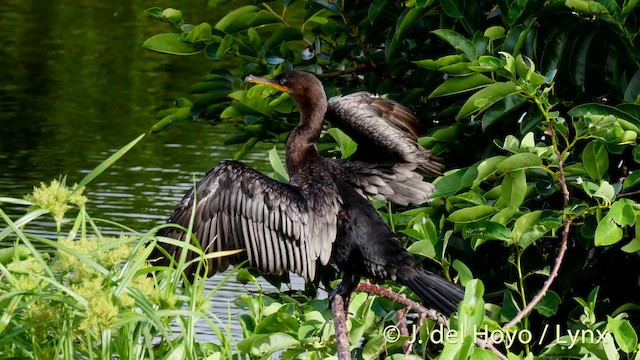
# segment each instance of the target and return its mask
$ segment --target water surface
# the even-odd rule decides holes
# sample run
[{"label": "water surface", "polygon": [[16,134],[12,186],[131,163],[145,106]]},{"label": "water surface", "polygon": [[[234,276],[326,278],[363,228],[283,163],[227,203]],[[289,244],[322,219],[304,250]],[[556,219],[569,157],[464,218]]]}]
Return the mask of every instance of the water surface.
[{"label": "water surface", "polygon": [[[42,181],[47,182],[66,174],[68,183],[77,182],[103,160],[149,128],[156,120],[157,111],[171,106],[174,99],[185,94],[188,86],[197,81],[214,65],[202,55],[180,57],[157,54],[141,48],[142,41],[154,34],[171,31],[170,27],[146,16],[143,10],[153,6],[180,8],[190,22],[213,21],[223,14],[208,10],[203,0],[153,2],[137,0],[121,0],[102,3],[92,2],[85,4],[70,0],[47,2],[5,0],[0,3],[0,38],[4,39],[0,51],[0,180],[0,196],[21,197]],[[181,123],[172,126],[169,130],[146,138],[87,187],[89,213],[94,217],[109,219],[142,232],[166,220],[174,207],[193,182],[221,160],[232,157],[239,147],[222,146],[225,134],[233,129],[233,125],[211,127],[205,124]],[[212,304],[213,310],[224,322],[227,318],[229,302],[248,289],[232,280],[221,288]],[[263,171],[269,169],[266,153],[270,146],[262,145],[247,157],[246,162]],[[44,218],[30,225],[30,230],[44,237],[54,238],[52,219]],[[104,226],[103,233],[120,234],[121,230]],[[211,289],[221,277],[217,274],[208,284]],[[234,320],[231,331],[238,335],[238,325]],[[238,312],[232,306],[232,316]],[[296,287],[303,287],[298,279]]]}]

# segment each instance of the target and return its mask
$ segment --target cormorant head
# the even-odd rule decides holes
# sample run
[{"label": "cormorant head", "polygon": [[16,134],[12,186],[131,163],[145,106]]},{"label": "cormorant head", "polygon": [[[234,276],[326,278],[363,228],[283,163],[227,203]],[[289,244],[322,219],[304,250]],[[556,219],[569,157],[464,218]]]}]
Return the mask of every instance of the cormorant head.
[{"label": "cormorant head", "polygon": [[289,94],[297,104],[305,103],[310,99],[317,99],[321,97],[326,101],[326,96],[321,82],[313,74],[294,70],[281,73],[273,78],[263,78],[250,75],[245,78],[245,81],[270,86]]}]

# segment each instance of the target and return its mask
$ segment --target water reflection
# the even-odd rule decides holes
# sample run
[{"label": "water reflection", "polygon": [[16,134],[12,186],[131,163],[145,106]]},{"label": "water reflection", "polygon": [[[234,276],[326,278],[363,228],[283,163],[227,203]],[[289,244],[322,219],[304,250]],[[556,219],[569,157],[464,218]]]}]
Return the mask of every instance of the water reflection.
[{"label": "water reflection", "polygon": [[[0,196],[21,197],[42,181],[50,181],[66,174],[68,183],[77,182],[112,153],[145,131],[157,120],[154,116],[159,109],[166,107],[192,83],[198,81],[211,65],[203,56],[177,57],[155,54],[141,48],[143,40],[154,34],[169,31],[167,26],[148,18],[143,12],[150,6],[180,7],[194,24],[216,15],[206,11],[206,1],[198,0],[156,3],[138,0],[122,0],[105,3],[80,3],[70,0],[47,2],[5,0],[0,3],[0,37],[4,40],[0,52],[0,187]],[[89,212],[94,218],[105,218],[142,231],[164,222],[187,190],[212,167],[222,159],[231,158],[239,148],[222,146],[224,135],[233,125],[214,127],[185,123],[174,125],[169,131],[148,137],[88,186]],[[211,310],[226,324],[228,317],[228,302],[249,289],[230,280],[218,292]],[[55,238],[53,220],[45,217],[29,225],[29,231],[42,237]],[[264,170],[269,168],[265,155],[270,146],[263,145],[245,159],[253,167]],[[120,235],[122,230],[99,222],[104,234]],[[16,216],[25,209],[3,205],[3,209]],[[209,289],[217,284],[223,275],[218,274],[209,280]],[[233,320],[232,333],[239,334],[239,324]],[[299,278],[293,288],[304,288]],[[232,306],[232,320],[238,312]]]}]

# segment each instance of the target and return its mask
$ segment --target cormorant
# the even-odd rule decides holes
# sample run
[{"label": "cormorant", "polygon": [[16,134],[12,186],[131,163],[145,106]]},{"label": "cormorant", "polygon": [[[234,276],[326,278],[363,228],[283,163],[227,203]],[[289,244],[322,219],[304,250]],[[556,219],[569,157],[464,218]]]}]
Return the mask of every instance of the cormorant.
[{"label": "cormorant", "polygon": [[[281,274],[289,270],[308,280],[314,280],[318,264],[326,265],[331,259],[344,274],[342,282],[334,292],[348,298],[363,276],[376,279],[391,279],[409,287],[429,306],[445,314],[455,312],[464,294],[460,286],[417,267],[413,256],[406,251],[365,196],[402,204],[423,204],[435,190],[433,185],[424,181],[422,175],[439,176],[444,167],[439,159],[417,144],[417,120],[411,112],[399,103],[362,92],[327,99],[322,84],[314,75],[299,71],[286,71],[271,79],[249,75],[245,81],[267,85],[288,93],[300,110],[300,124],[291,132],[286,145],[286,166],[291,179],[289,184],[278,182],[237,161],[223,161],[213,169],[196,185],[193,233],[207,252],[236,249],[247,250],[236,255],[208,260],[208,276],[248,259],[248,265],[268,274]],[[324,159],[319,154],[315,145],[321,133],[325,116],[332,124],[339,127],[358,143],[358,151],[347,160]],[[194,194],[192,189],[184,196],[168,222],[188,227],[193,206]],[[174,227],[165,227],[157,235],[178,239],[184,239],[184,232]],[[177,255],[179,248],[163,243],[166,251]]]}]

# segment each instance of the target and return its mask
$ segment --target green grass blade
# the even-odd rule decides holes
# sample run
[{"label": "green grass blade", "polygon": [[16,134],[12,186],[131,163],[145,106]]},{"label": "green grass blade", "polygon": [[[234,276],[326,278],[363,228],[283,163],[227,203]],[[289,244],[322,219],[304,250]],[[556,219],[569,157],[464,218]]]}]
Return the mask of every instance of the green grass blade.
[{"label": "green grass blade", "polygon": [[[40,263],[47,274],[51,278],[55,277],[53,273],[38,251],[28,239],[25,235],[11,219],[7,216],[5,212],[0,209],[0,216],[5,222],[8,226],[16,235],[20,240],[29,250],[33,255],[36,260]],[[3,238],[0,234],[0,240]]]},{"label": "green grass blade", "polygon": [[117,151],[112,155],[95,168],[80,181],[76,187],[73,192],[74,193],[80,189],[85,186],[109,167],[119,159],[125,154],[143,138],[144,138],[146,134],[141,134],[141,135]]},{"label": "green grass blade", "polygon": [[[49,212],[43,209],[37,209],[32,211],[31,211],[26,214],[19,219],[13,222],[14,228],[19,228],[39,217]],[[0,242],[6,237],[13,232],[13,227],[8,227],[0,232]],[[0,211],[2,211],[1,207]]]},{"label": "green grass blade", "polygon": [[15,198],[7,197],[0,197],[0,204],[2,203],[6,203],[18,205],[28,206],[32,206],[33,204],[32,202],[27,200]]}]

